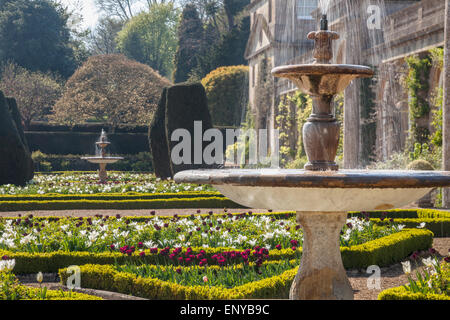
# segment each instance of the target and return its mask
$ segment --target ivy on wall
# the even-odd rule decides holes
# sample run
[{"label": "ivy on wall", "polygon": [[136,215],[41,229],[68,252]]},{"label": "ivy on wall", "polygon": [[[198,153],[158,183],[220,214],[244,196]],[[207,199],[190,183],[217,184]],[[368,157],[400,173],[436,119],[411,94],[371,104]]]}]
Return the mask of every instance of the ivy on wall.
[{"label": "ivy on wall", "polygon": [[430,112],[430,106],[426,98],[429,90],[429,78],[432,65],[432,58],[428,55],[421,59],[417,54],[404,59],[408,66],[408,74],[405,80],[406,82],[406,86],[409,91],[409,106],[411,121],[411,137],[412,139],[411,144],[419,143],[422,144],[428,141],[430,132],[428,128],[418,125],[417,120],[428,115]]},{"label": "ivy on wall", "polygon": [[[434,146],[438,148],[442,147],[443,117],[443,96],[444,92],[443,87],[438,87],[434,96],[433,100],[432,121],[432,125],[434,132],[431,138],[431,142]],[[431,57],[434,65],[441,70],[443,70],[444,62],[444,48],[435,48],[430,51]]]},{"label": "ivy on wall", "polygon": [[280,166],[288,168],[303,168],[307,161],[305,150],[303,144],[302,132],[304,124],[305,124],[312,111],[312,101],[309,96],[298,91],[293,94],[284,96],[281,100],[277,108],[277,113],[275,121],[276,127],[280,132]]}]

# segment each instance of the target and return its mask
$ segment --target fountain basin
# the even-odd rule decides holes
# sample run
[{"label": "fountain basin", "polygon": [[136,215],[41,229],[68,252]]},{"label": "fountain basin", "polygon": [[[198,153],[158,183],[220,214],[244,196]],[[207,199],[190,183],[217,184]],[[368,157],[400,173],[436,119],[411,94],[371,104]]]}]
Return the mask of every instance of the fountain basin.
[{"label": "fountain basin", "polygon": [[80,159],[85,160],[86,160],[92,163],[99,164],[111,164],[124,159],[123,157],[83,157]]},{"label": "fountain basin", "polygon": [[177,173],[174,178],[176,182],[203,184],[211,184],[224,195],[235,202],[250,208],[311,212],[332,212],[385,210],[402,207],[411,203],[422,197],[436,187],[450,187],[450,172],[426,171],[378,171],[350,170],[315,172],[302,170],[279,169],[241,170],[225,170],[205,170],[185,171]]},{"label": "fountain basin", "polygon": [[374,76],[374,71],[370,68],[365,66],[345,64],[316,64],[289,65],[277,67],[272,70],[272,74],[276,77],[286,78],[294,82],[302,92],[311,95],[334,95],[345,90],[351,82],[353,80],[357,78],[365,78]]}]

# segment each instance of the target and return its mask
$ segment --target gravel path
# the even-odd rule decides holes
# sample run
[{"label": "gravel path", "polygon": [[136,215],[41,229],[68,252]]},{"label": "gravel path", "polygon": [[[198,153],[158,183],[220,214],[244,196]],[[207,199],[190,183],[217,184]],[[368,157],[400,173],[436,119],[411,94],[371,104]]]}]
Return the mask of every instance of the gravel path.
[{"label": "gravel path", "polygon": [[[380,292],[386,289],[401,286],[408,283],[408,278],[404,273],[400,262],[396,264],[385,268],[381,268],[381,278],[380,285],[381,289],[368,289],[368,279],[372,274],[366,273],[366,270],[349,270],[347,273],[355,295],[355,300],[376,300]],[[433,243],[433,247],[437,252],[439,256],[444,257],[449,254],[450,246],[450,238],[434,238]],[[412,270],[411,275],[415,275],[414,263],[412,263]]]},{"label": "gravel path", "polygon": [[[47,216],[68,217],[66,216],[85,217],[94,216],[98,214],[105,215],[114,216],[119,213],[122,216],[149,216],[152,211],[161,216],[171,216],[175,214],[184,215],[196,214],[198,210],[203,214],[207,214],[211,211],[214,213],[224,213],[224,209],[219,209],[155,209],[135,210],[65,210],[43,211],[28,211],[6,212],[0,212],[0,217],[12,217],[25,216],[31,213],[35,216]],[[269,211],[265,209],[226,209],[232,213],[241,213],[251,211],[254,213],[266,213]]]}]

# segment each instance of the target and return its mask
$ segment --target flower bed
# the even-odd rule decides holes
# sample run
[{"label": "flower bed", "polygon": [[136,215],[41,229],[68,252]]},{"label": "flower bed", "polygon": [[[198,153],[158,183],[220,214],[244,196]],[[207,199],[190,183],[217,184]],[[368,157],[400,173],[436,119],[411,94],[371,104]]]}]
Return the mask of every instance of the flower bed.
[{"label": "flower bed", "polygon": [[[103,300],[99,297],[93,296],[81,293],[73,292],[71,291],[65,292],[61,290],[49,290],[43,285],[39,288],[35,288],[27,287],[21,284],[12,272],[15,265],[15,260],[0,260],[0,300]],[[42,273],[39,280],[39,273],[37,281],[42,282]]]},{"label": "flower bed", "polygon": [[[181,217],[176,215],[169,219],[155,216],[139,221],[117,215],[113,217],[99,215],[91,218],[81,218],[37,219],[31,215],[21,218],[0,220],[0,249],[12,251],[33,253],[38,252],[46,253],[63,250],[69,252],[104,252],[115,251],[124,246],[133,246],[137,249],[150,248],[181,247],[195,247],[212,248],[223,247],[247,249],[257,246],[263,247],[268,250],[277,249],[296,248],[302,246],[303,233],[294,216],[288,214],[278,219],[270,215],[262,215],[244,214],[234,215],[230,213],[221,215],[194,215]],[[403,227],[394,223],[382,227],[378,226],[373,222],[351,217],[344,228],[341,238],[341,246],[353,246],[396,233]]]},{"label": "flower bed", "polygon": [[[160,279],[139,277],[134,274],[126,272],[120,272],[111,265],[84,265],[80,267],[81,275],[81,286],[85,287],[122,293],[154,300],[198,300],[241,299],[262,299],[287,298],[290,287],[299,267],[286,271],[279,275],[261,280],[252,282],[232,288],[227,288],[201,285],[191,286],[180,285],[172,282],[159,280]],[[66,283],[68,274],[66,269],[60,269],[59,273],[62,283]]]},{"label": "flower bed", "polygon": [[205,185],[179,184],[171,180],[162,180],[157,178],[152,174],[135,174],[123,172],[109,172],[108,177],[108,183],[105,184],[99,183],[98,173],[88,173],[68,172],[63,174],[39,174],[35,175],[34,179],[24,187],[20,187],[12,185],[6,185],[0,186],[0,195],[22,195],[26,194],[33,195],[54,193],[63,194],[85,194],[108,193],[124,193],[128,192],[147,193],[174,193],[190,191],[215,191],[211,186]]},{"label": "flower bed", "polygon": [[[55,272],[59,269],[72,265],[97,264],[105,265],[109,264],[140,263],[165,265],[186,266],[193,264],[199,265],[202,260],[206,258],[206,264],[210,265],[216,263],[212,256],[226,252],[241,251],[230,248],[191,248],[191,261],[187,261],[185,254],[189,249],[185,248],[177,255],[171,256],[176,248],[172,248],[136,250],[129,247],[121,247],[117,251],[93,253],[89,252],[70,252],[60,251],[44,253],[13,252],[5,250],[0,250],[0,257],[5,257],[17,260],[15,269],[18,274],[27,274],[41,272]],[[411,229],[405,229],[397,233],[363,244],[350,247],[342,247],[341,251],[344,267],[349,268],[363,268],[373,264],[383,266],[398,262],[408,256],[414,251],[430,249],[432,242],[432,234],[429,230]],[[298,259],[301,255],[301,247],[294,250],[290,249],[270,250],[267,260],[274,261]],[[252,254],[247,255],[249,262],[256,262],[257,258]],[[183,261],[178,260],[179,256],[184,256]],[[233,260],[227,260],[227,264],[233,263]],[[242,263],[239,259],[235,263]]]},{"label": "flower bed", "polygon": [[436,258],[430,257],[422,260],[425,266],[424,271],[416,271],[416,280],[412,279],[409,275],[411,272],[411,261],[402,262],[405,273],[408,274],[409,283],[401,287],[391,288],[381,292],[378,297],[379,300],[450,300],[450,254],[441,262]]},{"label": "flower bed", "polygon": [[[80,266],[81,287],[112,291],[152,299],[270,299],[287,298],[292,281],[297,273],[302,251],[276,250],[269,251],[258,247],[241,251],[221,251],[217,249],[210,251],[194,249],[164,249],[142,253],[128,252],[129,248],[120,248],[123,254],[122,259],[115,258],[113,262],[104,265],[88,264]],[[373,264],[382,266],[400,261],[416,250],[425,250],[431,247],[432,233],[427,230],[413,229],[404,231],[359,245],[340,248],[345,268],[366,267]],[[69,275],[64,268],[59,270],[61,282],[65,284]]]}]

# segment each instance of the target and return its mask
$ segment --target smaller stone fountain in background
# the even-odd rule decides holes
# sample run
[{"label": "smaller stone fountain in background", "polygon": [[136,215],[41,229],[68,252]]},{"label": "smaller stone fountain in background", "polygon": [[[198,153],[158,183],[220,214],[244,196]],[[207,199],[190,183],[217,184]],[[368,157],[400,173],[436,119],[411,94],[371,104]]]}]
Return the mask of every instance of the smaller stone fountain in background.
[{"label": "smaller stone fountain in background", "polygon": [[111,157],[107,156],[106,149],[111,143],[107,140],[106,131],[102,130],[100,138],[96,143],[96,145],[99,151],[99,156],[91,157],[83,157],[80,159],[86,160],[90,162],[99,164],[99,179],[101,183],[107,183],[107,174],[106,165],[114,163],[125,158],[121,157]]}]

